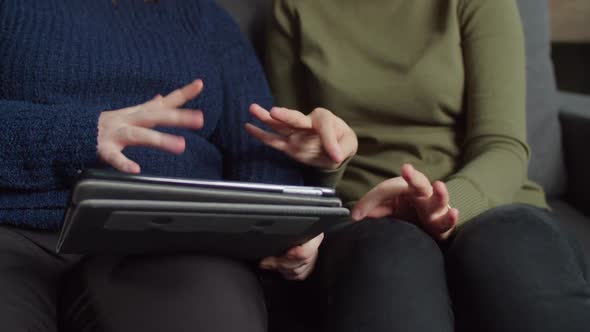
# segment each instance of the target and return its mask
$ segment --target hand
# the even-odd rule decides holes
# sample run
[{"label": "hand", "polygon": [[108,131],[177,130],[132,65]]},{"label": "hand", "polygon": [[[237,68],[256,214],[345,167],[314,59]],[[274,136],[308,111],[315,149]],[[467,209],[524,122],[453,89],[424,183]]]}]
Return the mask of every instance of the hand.
[{"label": "hand", "polygon": [[320,234],[320,235],[304,244],[290,249],[284,256],[278,257],[268,257],[261,261],[260,266],[262,269],[276,271],[282,274],[285,279],[290,280],[304,280],[312,273],[316,263],[319,251],[319,247],[323,240],[325,234]]},{"label": "hand", "polygon": [[445,240],[449,238],[453,231],[458,220],[459,211],[449,206],[449,197],[446,185],[438,180],[432,186],[426,176],[409,165],[403,165],[401,172],[402,176],[386,180],[367,193],[357,204],[353,210],[353,218],[358,221],[367,217],[378,218],[390,215],[416,224],[437,240]]},{"label": "hand", "polygon": [[100,159],[122,172],[133,173],[140,173],[140,167],[137,163],[127,158],[122,152],[127,146],[144,146],[158,149],[175,154],[182,154],[185,149],[185,141],[183,137],[162,133],[152,129],[159,126],[193,129],[200,129],[203,125],[203,116],[201,111],[185,109],[180,109],[180,107],[200,94],[203,88],[203,83],[200,79],[180,89],[174,91],[165,97],[159,96],[143,104],[119,110],[102,112],[99,117],[98,126],[98,139],[97,152]]},{"label": "hand", "polygon": [[356,135],[352,129],[341,119],[326,109],[318,108],[307,116],[298,111],[275,107],[268,111],[258,105],[254,104],[250,107],[251,114],[272,129],[274,133],[267,132],[251,124],[246,124],[245,128],[247,132],[267,145],[285,153],[294,159],[309,166],[326,169],[336,169],[348,158],[356,154],[358,143]]}]

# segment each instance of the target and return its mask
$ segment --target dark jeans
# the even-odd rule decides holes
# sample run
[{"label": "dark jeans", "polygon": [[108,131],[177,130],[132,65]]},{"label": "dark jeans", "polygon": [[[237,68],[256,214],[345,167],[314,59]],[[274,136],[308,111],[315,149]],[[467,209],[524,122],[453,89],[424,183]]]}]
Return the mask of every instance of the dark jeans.
[{"label": "dark jeans", "polygon": [[453,331],[454,319],[460,331],[586,331],[590,325],[590,288],[580,252],[556,225],[547,212],[524,206],[510,206],[488,212],[464,226],[444,251],[418,228],[408,223],[383,219],[363,222],[326,237],[316,271],[309,281],[298,283],[284,281],[271,274],[255,272],[255,268],[225,259],[190,256],[161,257],[85,258],[54,255],[55,234],[0,227],[0,330],[5,331],[89,331],[265,331],[268,319],[272,331],[305,330],[322,327],[328,331]]}]

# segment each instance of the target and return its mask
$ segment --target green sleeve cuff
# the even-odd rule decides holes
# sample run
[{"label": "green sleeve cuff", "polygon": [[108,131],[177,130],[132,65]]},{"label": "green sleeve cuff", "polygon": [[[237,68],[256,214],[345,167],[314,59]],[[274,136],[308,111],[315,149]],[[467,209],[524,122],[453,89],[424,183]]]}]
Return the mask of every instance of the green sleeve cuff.
[{"label": "green sleeve cuff", "polygon": [[450,199],[449,205],[459,210],[459,217],[458,226],[459,226],[489,209],[491,207],[488,201],[479,188],[472,182],[469,179],[461,177],[453,177],[452,179],[446,182],[446,184]]},{"label": "green sleeve cuff", "polygon": [[305,184],[312,186],[317,186],[329,188],[335,188],[342,178],[347,166],[352,158],[353,157],[348,157],[337,169],[322,169],[309,167],[305,172]]}]

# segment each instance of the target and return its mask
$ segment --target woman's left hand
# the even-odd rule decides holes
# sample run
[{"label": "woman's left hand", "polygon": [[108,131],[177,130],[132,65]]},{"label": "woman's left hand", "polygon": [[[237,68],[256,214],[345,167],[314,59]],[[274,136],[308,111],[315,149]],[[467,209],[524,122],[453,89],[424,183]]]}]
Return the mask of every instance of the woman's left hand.
[{"label": "woman's left hand", "polygon": [[449,196],[446,186],[443,182],[437,181],[431,184],[424,174],[416,170],[411,165],[405,164],[401,170],[401,176],[384,181],[366,194],[354,207],[352,215],[354,219],[358,221],[367,217],[380,218],[390,215],[416,224],[437,240],[445,240],[449,238],[455,228],[459,215],[459,210],[449,207]]},{"label": "woman's left hand", "polygon": [[275,271],[281,273],[286,280],[296,280],[301,281],[306,279],[313,271],[318,257],[319,249],[324,237],[324,233],[320,235],[304,244],[291,249],[284,255],[280,257],[268,257],[261,261],[260,268],[267,270]]},{"label": "woman's left hand", "polygon": [[268,111],[258,105],[254,104],[250,108],[251,114],[272,129],[275,133],[267,132],[249,123],[244,127],[248,133],[269,146],[285,153],[294,159],[309,166],[325,169],[336,169],[348,158],[356,154],[358,145],[357,137],[353,130],[341,119],[328,110],[321,108],[316,109],[307,116],[300,112],[284,108],[275,107]]}]

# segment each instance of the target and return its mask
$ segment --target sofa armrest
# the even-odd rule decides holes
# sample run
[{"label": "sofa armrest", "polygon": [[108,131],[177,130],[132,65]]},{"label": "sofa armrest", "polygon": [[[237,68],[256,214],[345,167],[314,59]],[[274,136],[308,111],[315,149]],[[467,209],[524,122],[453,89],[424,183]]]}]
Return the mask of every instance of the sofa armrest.
[{"label": "sofa armrest", "polygon": [[567,200],[574,206],[585,214],[590,216],[590,151],[589,147],[590,143],[590,96],[568,93],[559,93],[559,101],[561,106],[560,111],[560,117],[563,139],[565,163],[567,168],[568,178]]}]

